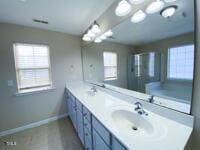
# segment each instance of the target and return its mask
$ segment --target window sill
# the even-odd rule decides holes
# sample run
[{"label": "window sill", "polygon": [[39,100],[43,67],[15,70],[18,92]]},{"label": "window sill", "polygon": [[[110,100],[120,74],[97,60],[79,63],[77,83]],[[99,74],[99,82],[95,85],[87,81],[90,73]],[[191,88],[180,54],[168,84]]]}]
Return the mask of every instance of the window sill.
[{"label": "window sill", "polygon": [[111,81],[118,80],[118,78],[111,78],[107,79],[104,79],[104,81]]},{"label": "window sill", "polygon": [[22,96],[34,94],[39,93],[45,92],[52,91],[56,89],[55,87],[45,87],[41,88],[33,89],[26,90],[22,90],[15,93],[14,92],[14,96]]}]

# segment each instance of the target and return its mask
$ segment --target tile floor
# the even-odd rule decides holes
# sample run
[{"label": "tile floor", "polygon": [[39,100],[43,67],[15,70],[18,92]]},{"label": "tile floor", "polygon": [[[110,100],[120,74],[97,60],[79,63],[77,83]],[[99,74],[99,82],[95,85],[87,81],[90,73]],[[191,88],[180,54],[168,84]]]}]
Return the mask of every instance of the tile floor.
[{"label": "tile floor", "polygon": [[[44,125],[34,128],[19,132],[15,134],[3,137],[0,138],[0,150],[83,150],[83,148],[81,144],[77,135],[74,130],[70,120],[68,118],[64,118],[57,121],[52,122],[48,124]],[[18,145],[14,146],[5,146],[4,142],[6,141],[16,141]]]}]

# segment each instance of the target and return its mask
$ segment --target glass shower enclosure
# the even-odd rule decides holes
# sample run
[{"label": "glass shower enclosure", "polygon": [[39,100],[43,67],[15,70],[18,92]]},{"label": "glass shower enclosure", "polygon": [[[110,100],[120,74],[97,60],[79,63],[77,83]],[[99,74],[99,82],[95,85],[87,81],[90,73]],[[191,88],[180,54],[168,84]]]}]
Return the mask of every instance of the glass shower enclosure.
[{"label": "glass shower enclosure", "polygon": [[152,52],[148,52],[150,53],[135,54],[130,56],[128,60],[128,89],[144,93],[146,93],[146,84],[153,82],[159,82],[160,80],[161,55],[160,53]]}]

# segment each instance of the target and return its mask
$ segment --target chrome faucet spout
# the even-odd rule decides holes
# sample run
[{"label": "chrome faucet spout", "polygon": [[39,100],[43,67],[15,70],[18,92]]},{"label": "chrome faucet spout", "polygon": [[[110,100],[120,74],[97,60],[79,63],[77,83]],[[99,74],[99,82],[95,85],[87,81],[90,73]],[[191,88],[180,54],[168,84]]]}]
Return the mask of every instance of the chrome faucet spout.
[{"label": "chrome faucet spout", "polygon": [[95,86],[93,85],[91,89],[94,93],[98,91],[97,90]]},{"label": "chrome faucet spout", "polygon": [[148,114],[143,108],[142,104],[140,102],[136,102],[135,105],[136,105],[135,110],[139,115],[143,115],[143,114],[147,116]]}]

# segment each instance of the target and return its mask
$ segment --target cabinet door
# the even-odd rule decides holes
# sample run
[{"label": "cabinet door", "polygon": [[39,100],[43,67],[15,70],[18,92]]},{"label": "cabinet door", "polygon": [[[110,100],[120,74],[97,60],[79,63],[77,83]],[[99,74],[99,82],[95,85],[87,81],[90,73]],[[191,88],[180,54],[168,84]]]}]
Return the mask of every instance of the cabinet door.
[{"label": "cabinet door", "polygon": [[77,121],[78,135],[83,145],[84,143],[84,137],[83,124],[83,118],[82,111],[81,113],[78,109],[77,111]]},{"label": "cabinet door", "polygon": [[109,146],[103,141],[103,140],[93,128],[93,150],[110,150]]},{"label": "cabinet door", "polygon": [[112,137],[112,150],[126,150],[126,149],[116,138]]},{"label": "cabinet door", "polygon": [[68,114],[72,122],[72,105],[70,96],[65,97],[67,98],[67,104]]},{"label": "cabinet door", "polygon": [[75,105],[74,107],[72,103],[72,122],[75,129],[77,132],[77,109]]}]

